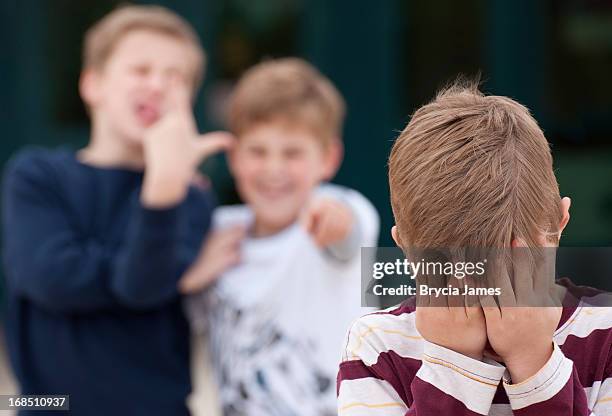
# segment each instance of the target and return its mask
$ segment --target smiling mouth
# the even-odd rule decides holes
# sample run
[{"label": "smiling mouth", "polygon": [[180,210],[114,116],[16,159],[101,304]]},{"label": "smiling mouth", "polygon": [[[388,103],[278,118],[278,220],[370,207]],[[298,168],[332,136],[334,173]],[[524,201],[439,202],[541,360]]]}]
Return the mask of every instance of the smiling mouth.
[{"label": "smiling mouth", "polygon": [[258,193],[262,195],[267,198],[274,199],[281,198],[287,195],[291,192],[291,186],[273,187],[275,188],[267,187],[261,187],[261,186],[257,188]]}]

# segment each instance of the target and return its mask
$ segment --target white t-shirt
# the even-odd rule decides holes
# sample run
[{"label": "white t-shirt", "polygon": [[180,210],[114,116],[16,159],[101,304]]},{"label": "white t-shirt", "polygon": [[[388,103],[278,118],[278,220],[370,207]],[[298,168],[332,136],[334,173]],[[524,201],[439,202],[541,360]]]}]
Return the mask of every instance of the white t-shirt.
[{"label": "white t-shirt", "polygon": [[[359,249],[347,260],[339,260],[327,250],[319,248],[299,224],[293,224],[275,235],[262,238],[245,238],[241,248],[241,263],[223,274],[214,286],[190,301],[188,312],[196,328],[206,329],[213,366],[220,393],[220,399],[225,416],[249,415],[308,416],[336,415],[336,378],[343,339],[351,323],[366,311],[361,307],[361,266]],[[358,192],[335,185],[323,185],[316,190],[316,195],[335,197],[352,208],[356,223],[357,247],[372,247],[376,245],[379,231],[379,216],[369,201]],[[219,207],[213,215],[214,228],[219,229],[238,224],[250,225],[254,216],[246,205]]]}]

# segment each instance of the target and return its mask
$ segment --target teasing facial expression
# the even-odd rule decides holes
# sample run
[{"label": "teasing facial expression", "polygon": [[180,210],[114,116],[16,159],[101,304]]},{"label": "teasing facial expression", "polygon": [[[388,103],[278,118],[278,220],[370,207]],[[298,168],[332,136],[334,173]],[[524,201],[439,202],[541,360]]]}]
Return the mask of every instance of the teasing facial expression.
[{"label": "teasing facial expression", "polygon": [[167,109],[166,101],[168,90],[176,81],[191,85],[194,77],[195,63],[193,52],[187,43],[177,38],[150,30],[133,30],[122,37],[114,48],[103,68],[85,70],[81,80],[81,95],[90,109],[94,123],[100,123],[104,129],[132,144],[140,144],[145,130],[159,119]]},{"label": "teasing facial expression", "polygon": [[339,143],[325,145],[315,136],[306,129],[288,126],[278,122],[259,123],[238,138],[238,143],[230,155],[230,167],[234,176],[239,194],[255,213],[256,226],[271,232],[278,231],[296,221],[301,210],[308,201],[314,188],[323,180],[331,178],[337,169],[339,162]]}]

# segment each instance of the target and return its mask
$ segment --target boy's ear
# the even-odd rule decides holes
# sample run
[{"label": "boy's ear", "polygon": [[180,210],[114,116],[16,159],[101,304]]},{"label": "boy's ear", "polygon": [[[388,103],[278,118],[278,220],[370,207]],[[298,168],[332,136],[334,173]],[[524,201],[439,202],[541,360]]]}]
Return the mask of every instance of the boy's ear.
[{"label": "boy's ear", "polygon": [[393,225],[391,229],[391,234],[393,239],[395,243],[398,247],[402,247],[400,243],[400,240],[396,225]]},{"label": "boy's ear", "polygon": [[325,166],[323,174],[324,175],[323,180],[328,181],[332,179],[336,174],[340,166],[343,159],[344,153],[344,149],[342,141],[338,138],[334,138],[328,146],[330,146],[326,149],[325,160]]},{"label": "boy's ear", "polygon": [[[571,204],[571,199],[568,197],[563,197],[560,202],[560,207],[562,212],[562,216],[557,233],[557,245],[563,231],[567,225],[570,219],[569,211]],[[527,243],[523,239],[519,238],[513,236],[511,244],[512,247],[527,247]],[[539,237],[539,243],[543,246],[548,246],[549,242],[545,233],[542,233]]]},{"label": "boy's ear", "polygon": [[559,234],[560,232],[560,235],[567,225],[570,219],[570,215],[569,211],[571,206],[571,199],[568,197],[564,197],[563,199],[562,197],[560,204],[561,204],[562,216],[561,222],[559,226]]},{"label": "boy's ear", "polygon": [[99,74],[96,70],[92,69],[86,69],[81,72],[79,80],[79,92],[82,99],[87,106],[91,107],[95,105],[99,99],[99,85],[100,81],[99,78]]}]

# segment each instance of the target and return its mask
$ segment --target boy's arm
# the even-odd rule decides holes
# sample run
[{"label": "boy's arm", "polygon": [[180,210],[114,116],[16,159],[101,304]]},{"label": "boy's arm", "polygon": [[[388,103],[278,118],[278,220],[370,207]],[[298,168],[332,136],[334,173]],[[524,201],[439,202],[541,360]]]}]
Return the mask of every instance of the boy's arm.
[{"label": "boy's arm", "polygon": [[[384,324],[363,325],[358,320],[349,333],[349,338],[338,377],[339,414],[367,416],[382,415],[428,416],[447,415],[487,415],[505,369],[501,365],[476,360],[424,340],[422,364],[418,366],[419,351],[411,351],[410,345],[416,346],[417,332],[414,337],[407,329],[401,333],[395,330],[382,328]],[[394,340],[382,345],[379,339],[386,336]]]},{"label": "boy's arm", "polygon": [[581,383],[574,363],[564,355],[560,348],[555,344],[552,356],[542,369],[528,379],[518,384],[510,384],[509,380],[504,382],[504,387],[509,398],[514,415],[521,416],[554,416],[558,415],[589,416],[609,415],[612,410],[612,379],[608,373],[607,379],[595,384],[592,388],[599,388],[599,393],[591,404]]},{"label": "boy's arm", "polygon": [[506,368],[492,361],[482,361],[471,358],[446,348],[424,341],[423,363],[411,385],[414,401],[407,415],[436,415],[441,414],[464,415],[488,415],[495,393]]},{"label": "boy's arm", "polygon": [[90,310],[114,306],[117,302],[107,282],[111,261],[111,253],[101,242],[78,235],[73,228],[62,201],[53,189],[53,177],[43,160],[24,154],[11,163],[5,174],[3,197],[4,263],[8,285],[15,291],[42,307],[56,311]]},{"label": "boy's arm", "polygon": [[246,227],[239,225],[235,225],[225,229],[215,230],[210,233],[202,246],[198,255],[189,268],[183,275],[178,283],[179,291],[183,294],[191,294],[199,292],[207,288],[228,269],[236,265],[240,260],[240,243],[244,238],[246,231]]},{"label": "boy's arm", "polygon": [[[111,289],[120,302],[130,307],[141,308],[153,307],[173,299],[178,295],[178,282],[196,256],[202,242],[202,238],[208,230],[213,204],[212,197],[198,197],[196,202],[192,200],[193,205],[182,207],[152,208],[144,206],[137,196],[133,195],[131,214],[124,242],[111,263],[110,283]],[[193,241],[186,241],[179,234],[188,227]],[[201,221],[184,222],[191,218],[201,218]]]},{"label": "boy's arm", "polygon": [[[137,307],[147,307],[162,303],[178,295],[178,280],[198,252],[191,253],[190,260],[186,261],[177,234],[180,229],[179,206],[187,196],[190,183],[199,163],[208,156],[230,146],[233,138],[228,133],[216,132],[199,136],[191,109],[189,92],[185,84],[178,83],[171,88],[170,109],[163,118],[149,129],[144,140],[145,173],[141,192],[138,199],[133,201],[133,216],[130,220],[130,228],[126,238],[126,244],[116,262],[111,286],[124,303]],[[193,212],[193,216],[210,216],[212,206]],[[201,244],[197,241],[196,248]]]},{"label": "boy's arm", "polygon": [[553,339],[563,313],[557,294],[551,290],[551,284],[554,280],[554,252],[548,252],[534,258],[529,256],[524,241],[514,240],[512,244],[512,281],[508,268],[496,260],[489,263],[494,285],[502,290],[497,300],[489,296],[479,297],[486,322],[488,340],[491,346],[507,367],[507,375],[504,381],[504,386],[514,414],[522,416],[574,415],[579,416],[592,415],[586,394],[572,360],[566,357]]},{"label": "boy's arm", "polygon": [[408,410],[408,406],[395,389],[393,385],[379,375],[372,369],[359,359],[341,362],[337,379],[338,411],[338,415],[370,416],[380,415],[389,416],[404,416]]},{"label": "boy's arm", "polygon": [[341,261],[347,261],[354,257],[362,246],[372,246],[376,245],[379,229],[379,219],[377,211],[365,197],[356,191],[336,185],[326,184],[319,188],[309,206],[305,211],[302,217],[306,229],[320,246],[324,248],[327,253],[334,258]]},{"label": "boy's arm", "polygon": [[488,415],[497,386],[495,382],[501,379],[504,369],[494,365],[481,362],[468,358],[469,363],[463,362],[463,368],[453,362],[452,351],[439,349],[435,346],[427,351],[436,354],[435,362],[425,360],[410,384],[410,389],[413,399],[412,403],[404,402],[390,382],[359,360],[353,360],[341,363],[338,380],[339,415],[372,416],[376,415],[421,416],[435,416],[440,415],[467,416]]},{"label": "boy's arm", "polygon": [[[202,137],[198,136],[190,105],[189,87],[179,82],[171,90],[169,111],[149,129],[144,140],[145,174],[141,195],[133,199],[130,226],[119,254],[115,256],[102,243],[75,233],[63,202],[53,193],[52,172],[47,172],[42,161],[24,158],[7,174],[4,203],[5,253],[5,261],[12,279],[10,284],[18,291],[47,308],[66,311],[85,310],[107,307],[120,303],[133,308],[148,308],[170,300],[177,295],[177,281],[197,252],[199,240],[191,248],[179,243],[180,224],[179,207],[188,194],[189,184],[198,165],[204,158],[231,145],[232,137],[226,133],[211,133]],[[194,215],[208,215],[211,209],[204,209]]]},{"label": "boy's arm", "polygon": [[[599,390],[592,406],[593,414],[600,416],[612,414],[612,345],[611,345],[605,374],[603,375]],[[593,387],[600,382],[595,382]],[[591,405],[590,400],[589,403]]]},{"label": "boy's arm", "polygon": [[[88,311],[119,306],[145,307],[166,301],[177,293],[176,282],[199,247],[198,241],[181,244],[178,240],[178,208],[156,210],[144,208],[134,196],[130,228],[126,234],[126,240],[118,252],[105,244],[76,231],[65,205],[55,189],[53,172],[43,160],[31,155],[24,155],[9,165],[5,177],[3,202],[4,260],[9,286],[18,293],[40,306],[49,310],[64,312]],[[203,221],[198,225],[204,234],[207,222]],[[206,206],[199,215],[206,216]]]}]

